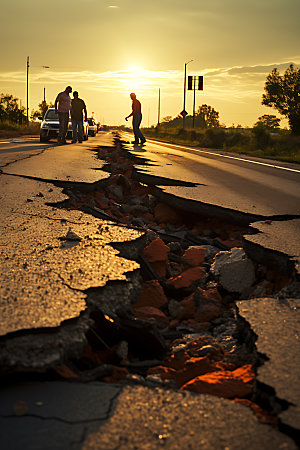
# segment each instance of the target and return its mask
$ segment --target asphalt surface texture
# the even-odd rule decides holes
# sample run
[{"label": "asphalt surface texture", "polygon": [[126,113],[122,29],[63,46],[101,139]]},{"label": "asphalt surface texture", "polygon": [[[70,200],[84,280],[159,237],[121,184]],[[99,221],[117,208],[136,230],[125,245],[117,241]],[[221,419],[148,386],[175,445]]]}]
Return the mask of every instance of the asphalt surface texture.
[{"label": "asphalt surface texture", "polygon": [[[34,139],[6,140],[0,144],[1,240],[1,324],[2,344],[0,354],[1,364],[18,369],[36,371],[61,359],[66,348],[80,348],[90,321],[86,314],[86,290],[101,287],[114,280],[129,286],[129,275],[139,270],[139,264],[132,260],[121,257],[111,244],[116,241],[134,245],[141,237],[141,233],[90,216],[84,213],[54,206],[68,198],[64,188],[70,183],[91,186],[109,175],[102,168],[102,162],[96,158],[96,146],[112,145],[112,135],[104,133],[83,144],[60,146],[41,144]],[[6,450],[47,449],[149,449],[165,447],[171,449],[297,449],[295,433],[299,424],[299,395],[296,376],[299,351],[298,322],[298,301],[289,300],[280,304],[273,299],[257,299],[252,303],[240,302],[239,311],[258,337],[258,351],[266,355],[268,362],[260,367],[258,374],[261,382],[275,391],[271,397],[285,402],[286,407],[280,409],[280,419],[286,427],[276,428],[260,423],[250,409],[223,398],[131,384],[124,385],[95,382],[86,383],[64,382],[10,382],[1,386],[0,423],[0,448]],[[194,151],[188,152],[148,142],[142,148],[128,147],[129,151],[148,160],[137,165],[138,174],[152,175],[154,185],[157,177],[174,181],[173,185],[158,184],[166,195],[207,203],[225,209],[236,210],[251,215],[256,214],[274,217],[280,215],[299,215],[299,173],[260,165],[255,175],[252,163],[232,161],[224,163],[221,156],[205,157]],[[266,245],[287,254],[291,253],[282,236],[275,245],[271,232]],[[106,299],[107,311],[126,300],[126,296],[119,295],[117,299],[113,295]],[[29,335],[33,328],[45,330],[41,335]],[[295,243],[292,257],[297,261],[299,253]],[[195,186],[175,186],[178,180]],[[271,195],[279,201],[277,206],[271,202]],[[294,233],[298,232],[297,222]]]},{"label": "asphalt surface texture", "polygon": [[[299,274],[300,247],[300,165],[231,154],[220,151],[193,148],[159,142],[152,140],[148,140],[145,146],[127,144],[127,148],[132,154],[141,160],[135,165],[140,180],[159,187],[162,197],[182,208],[183,200],[196,212],[198,203],[200,209],[206,209],[206,213],[216,216],[248,221],[259,234],[247,236],[247,240],[256,247],[262,247],[286,255],[292,259]],[[124,133],[123,138],[126,142],[130,142],[131,135]],[[271,220],[273,226],[268,226]]]}]

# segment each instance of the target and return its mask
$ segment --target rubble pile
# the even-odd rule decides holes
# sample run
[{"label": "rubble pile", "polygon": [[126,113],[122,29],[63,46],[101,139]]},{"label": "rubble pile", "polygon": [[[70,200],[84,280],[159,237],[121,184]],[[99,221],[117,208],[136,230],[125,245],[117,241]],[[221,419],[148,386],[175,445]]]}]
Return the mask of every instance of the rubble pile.
[{"label": "rubble pile", "polygon": [[100,147],[98,157],[107,161],[107,170],[112,173],[108,181],[87,191],[69,190],[67,208],[86,210],[98,217],[111,220],[144,231],[146,244],[138,258],[142,280],[138,296],[133,301],[131,307],[110,316],[95,308],[91,315],[93,325],[87,334],[87,344],[80,359],[55,368],[56,373],[64,378],[85,381],[96,379],[108,382],[129,382],[209,394],[232,399],[251,407],[261,421],[274,424],[275,419],[255,403],[255,371],[260,362],[250,338],[245,339],[244,324],[239,318],[235,306],[236,300],[275,294],[291,281],[288,277],[251,261],[243,249],[243,235],[245,227],[211,218],[202,217],[183,212],[161,202],[155,197],[153,188],[143,185],[135,179],[134,160],[123,148],[119,140],[114,147]]}]

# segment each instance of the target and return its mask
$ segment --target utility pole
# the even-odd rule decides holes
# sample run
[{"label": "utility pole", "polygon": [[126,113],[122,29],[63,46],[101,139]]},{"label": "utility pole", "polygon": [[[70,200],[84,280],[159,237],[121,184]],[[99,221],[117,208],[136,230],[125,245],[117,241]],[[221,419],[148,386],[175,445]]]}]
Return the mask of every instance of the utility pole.
[{"label": "utility pole", "polygon": [[[46,89],[44,85],[44,103],[46,103]],[[43,65],[42,67],[45,69],[47,69],[51,67],[49,66]]]},{"label": "utility pole", "polygon": [[26,87],[27,95],[27,123],[29,123],[29,55],[27,58],[27,89]]},{"label": "utility pole", "polygon": [[184,91],[183,110],[181,114],[182,114],[183,120],[183,130],[185,127],[185,117],[187,114],[185,109],[186,101],[186,73],[187,69],[186,68],[189,63],[193,61],[194,60],[191,60],[186,63],[185,62],[184,79]]},{"label": "utility pole", "polygon": [[158,121],[157,126],[161,125],[160,124],[160,100],[161,102],[160,98],[161,100],[160,93],[160,88],[159,88],[158,103]]}]

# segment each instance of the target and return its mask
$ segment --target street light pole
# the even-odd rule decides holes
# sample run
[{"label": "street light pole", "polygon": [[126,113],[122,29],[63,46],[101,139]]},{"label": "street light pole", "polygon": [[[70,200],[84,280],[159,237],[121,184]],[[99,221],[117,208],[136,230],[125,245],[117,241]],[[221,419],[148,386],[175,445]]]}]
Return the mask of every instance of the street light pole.
[{"label": "street light pole", "polygon": [[[191,60],[186,63],[185,63],[184,80],[184,95],[183,108],[183,112],[185,112],[186,96],[186,68],[189,63],[193,61],[194,60]],[[183,130],[185,127],[185,113],[183,116]]]},{"label": "street light pole", "polygon": [[27,93],[27,125],[29,122],[29,55],[27,58],[27,85],[26,89]]},{"label": "street light pole", "polygon": [[[44,103],[46,103],[46,89],[44,85]],[[45,69],[47,69],[51,67],[49,66],[43,65],[42,67]]]},{"label": "street light pole", "polygon": [[158,103],[158,121],[157,126],[161,125],[160,124],[160,88],[159,88]]}]

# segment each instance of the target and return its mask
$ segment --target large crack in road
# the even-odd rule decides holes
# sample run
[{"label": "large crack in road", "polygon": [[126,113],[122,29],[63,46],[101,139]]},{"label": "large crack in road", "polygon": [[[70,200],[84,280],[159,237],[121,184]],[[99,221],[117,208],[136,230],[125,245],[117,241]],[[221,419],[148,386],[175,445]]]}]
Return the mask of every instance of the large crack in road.
[{"label": "large crack in road", "polygon": [[[8,244],[16,231],[22,230],[25,242],[33,249],[39,239],[32,232],[32,221],[47,231],[47,242],[33,251],[24,263],[24,254],[5,254],[4,261],[9,265],[11,259],[19,275],[13,285],[20,285],[16,297],[23,298],[28,285],[44,286],[42,281],[57,273],[54,285],[58,282],[75,296],[79,295],[84,303],[71,299],[71,304],[77,308],[75,313],[69,312],[57,322],[42,324],[39,313],[34,320],[36,331],[18,319],[15,324],[4,314],[1,358],[3,374],[19,372],[18,379],[27,371],[29,380],[37,370],[44,380],[65,380],[81,383],[95,380],[156,388],[206,393],[232,399],[250,408],[261,422],[269,424],[296,441],[298,431],[294,421],[299,409],[286,416],[285,411],[291,411],[293,400],[282,387],[281,364],[276,365],[278,379],[269,383],[267,374],[260,380],[260,372],[270,354],[261,344],[257,352],[256,342],[260,339],[261,330],[257,333],[249,311],[263,299],[258,307],[259,313],[273,308],[272,303],[288,296],[299,298],[299,285],[295,263],[283,254],[273,260],[269,253],[256,254],[257,245],[247,247],[247,237],[251,239],[255,231],[250,222],[261,218],[224,210],[212,206],[164,195],[149,176],[145,179],[134,168],[136,160],[125,151],[120,140],[116,139],[113,147],[103,146],[97,150],[99,158],[107,162],[103,168],[111,175],[91,183],[52,179],[45,180],[14,173],[5,176],[5,184],[13,178],[20,181],[20,195],[26,179],[25,211],[9,210],[17,224],[4,230]],[[110,272],[116,256],[121,266],[121,271],[100,281],[99,273]],[[25,278],[26,286],[20,282],[25,270],[39,279]],[[293,338],[293,332],[285,338],[289,343]],[[45,299],[49,294],[48,290],[38,298]],[[175,186],[177,180],[163,180]],[[12,273],[7,265],[5,272],[11,277]],[[36,201],[39,206],[39,214],[35,215]],[[28,183],[33,185],[28,197]],[[32,263],[39,260],[37,269]],[[26,319],[27,311],[20,313]],[[65,253],[72,253],[64,260]]]}]

